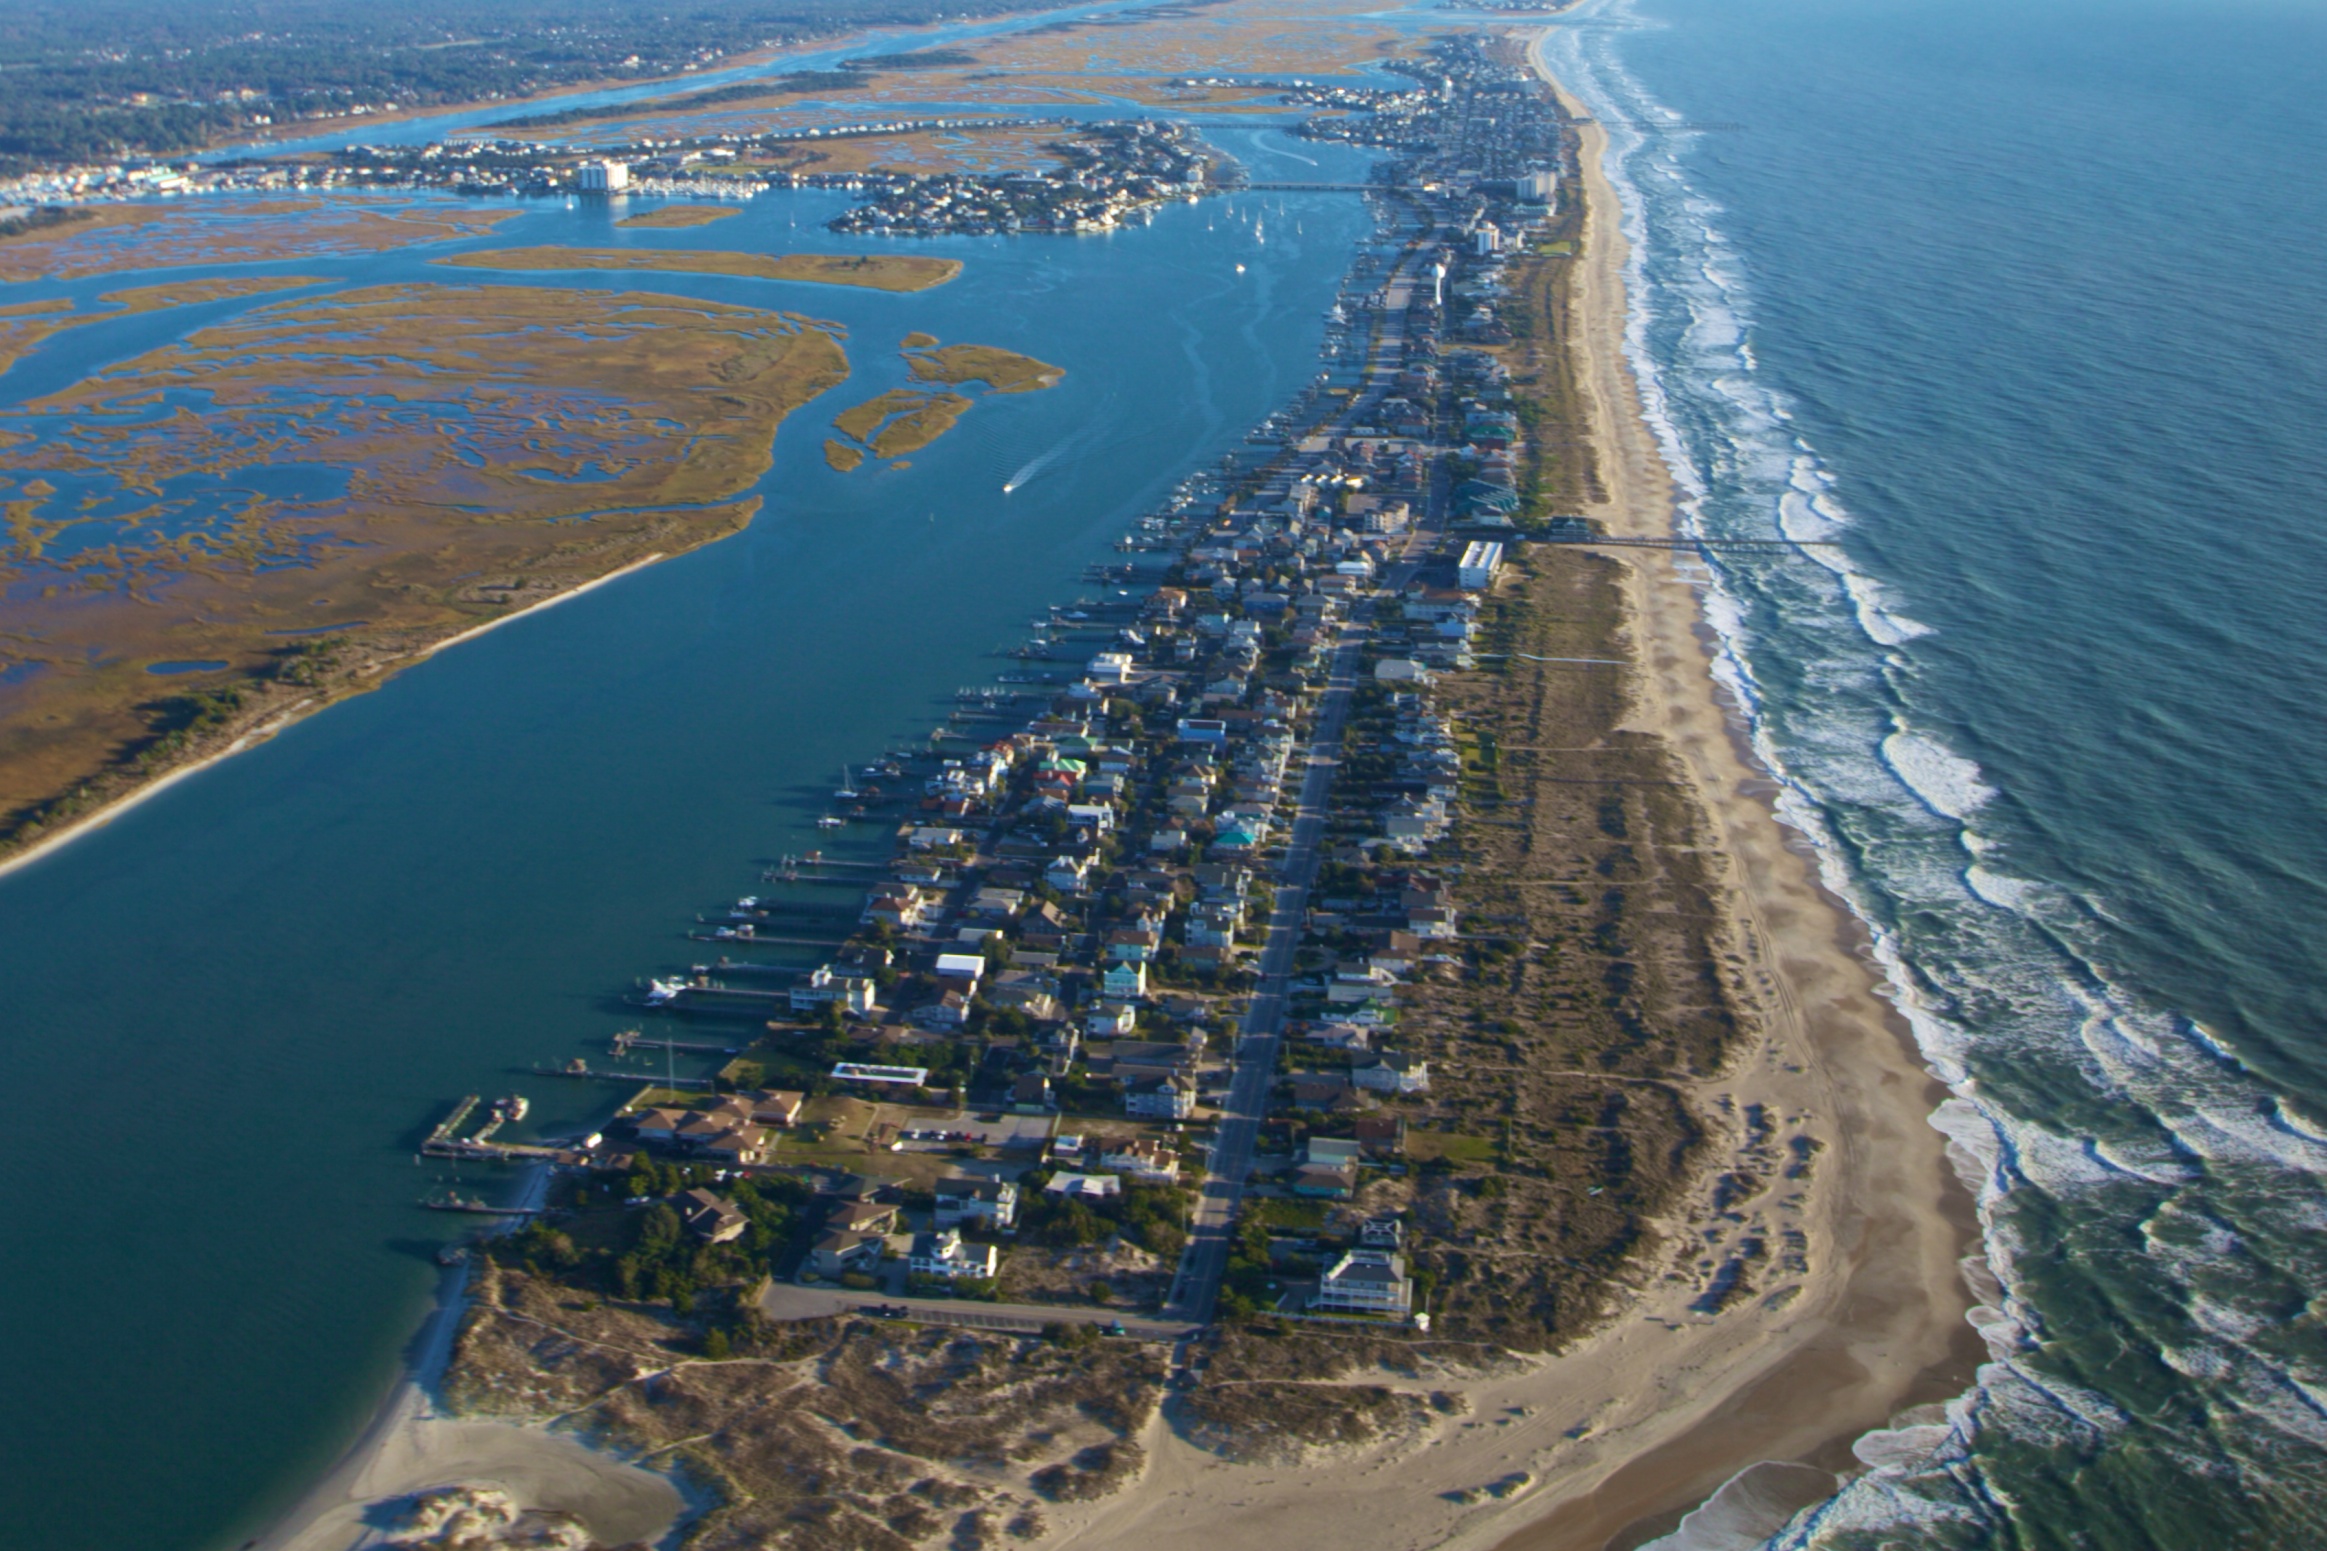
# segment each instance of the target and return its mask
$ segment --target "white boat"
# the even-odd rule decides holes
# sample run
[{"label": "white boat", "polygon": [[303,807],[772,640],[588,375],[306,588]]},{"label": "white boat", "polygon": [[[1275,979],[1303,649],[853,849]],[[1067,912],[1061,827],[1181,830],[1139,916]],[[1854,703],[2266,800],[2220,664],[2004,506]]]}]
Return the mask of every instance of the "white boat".
[{"label": "white boat", "polygon": [[835,793],[835,799],[842,801],[855,801],[862,795],[854,786],[844,765],[842,773],[842,783]]},{"label": "white boat", "polygon": [[817,820],[817,826],[821,829],[838,829],[845,826],[846,820],[840,817],[827,815]]},{"label": "white boat", "polygon": [[676,1001],[687,988],[683,980],[675,978],[669,980],[650,979],[644,1001],[651,1006],[667,1005]]}]

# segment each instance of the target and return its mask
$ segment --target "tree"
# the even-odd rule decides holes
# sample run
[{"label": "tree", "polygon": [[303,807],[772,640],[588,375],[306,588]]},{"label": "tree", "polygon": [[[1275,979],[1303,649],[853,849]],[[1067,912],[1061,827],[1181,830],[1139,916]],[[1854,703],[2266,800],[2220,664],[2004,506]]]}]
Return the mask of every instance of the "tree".
[{"label": "tree", "polygon": [[641,1252],[661,1258],[677,1247],[685,1229],[678,1215],[667,1203],[658,1202],[645,1213],[640,1222],[639,1245]]}]

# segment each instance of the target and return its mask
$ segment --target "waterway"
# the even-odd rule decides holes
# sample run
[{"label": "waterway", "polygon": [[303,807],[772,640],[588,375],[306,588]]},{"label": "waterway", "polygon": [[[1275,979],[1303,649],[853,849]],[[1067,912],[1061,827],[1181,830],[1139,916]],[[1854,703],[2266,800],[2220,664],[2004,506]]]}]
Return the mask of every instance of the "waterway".
[{"label": "waterway", "polygon": [[[1027,618],[1082,591],[1079,573],[1186,472],[1215,462],[1312,377],[1335,287],[1374,221],[1350,195],[1251,195],[1166,208],[1150,226],[1084,239],[946,239],[909,248],[963,259],[959,280],[919,296],[691,275],[526,277],[548,283],[655,289],[795,309],[848,325],[855,378],[784,425],[762,515],[741,536],[644,570],[484,635],[194,778],[0,884],[0,1046],[13,1096],[0,1154],[13,1202],[0,1302],[10,1358],[0,1369],[0,1540],[48,1551],[193,1551],[240,1544],[345,1446],[390,1384],[435,1283],[431,1255],[455,1225],[413,1206],[437,1178],[412,1157],[429,1124],[461,1093],[525,1090],[535,1109],[509,1136],[569,1134],[604,1115],[614,1089],[522,1076],[534,1062],[603,1053],[633,978],[699,958],[683,935],[694,914],[754,888],[758,860],[809,848],[841,767],[929,733],[960,686],[1012,666],[985,654],[1022,637]],[[1062,388],[985,400],[908,467],[834,474],[817,453],[832,412],[905,378],[895,343],[911,330],[1020,350],[1067,368]],[[531,205],[492,241],[871,251],[818,229],[838,195],[776,193],[702,232],[616,232],[604,207]],[[185,328],[150,316],[87,328],[31,357],[0,388],[13,403]],[[238,269],[319,274],[334,286],[448,278],[409,253]],[[1222,137],[1262,177],[1320,175],[1269,130]],[[1363,173],[1357,152],[1301,146],[1337,178]]]}]

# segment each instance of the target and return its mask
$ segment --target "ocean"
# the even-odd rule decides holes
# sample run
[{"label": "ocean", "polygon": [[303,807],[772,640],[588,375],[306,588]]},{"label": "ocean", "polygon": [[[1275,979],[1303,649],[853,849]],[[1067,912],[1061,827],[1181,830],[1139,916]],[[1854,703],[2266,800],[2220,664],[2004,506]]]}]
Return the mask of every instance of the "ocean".
[{"label": "ocean", "polygon": [[1936,1117],[1981,1205],[1987,1360],[1972,1391],[1860,1442],[1867,1471],[1778,1537],[1783,1546],[2201,1547],[2327,1543],[2327,1019],[2317,968],[2327,957],[2327,733],[2319,587],[2327,575],[2327,311],[2324,9],[2267,3],[1604,0],[1558,24],[1548,59],[1609,129],[1634,244],[1630,348],[1696,534],[1798,541],[1792,554],[1719,558],[1708,594],[1727,677],[1831,883],[1869,923],[1897,1001],[1953,1097]]},{"label": "ocean", "polygon": [[[932,252],[964,261],[961,278],[920,295],[687,274],[538,278],[801,310],[847,327],[853,378],[784,423],[758,518],[741,534],[508,623],[182,783],[0,883],[0,1048],[11,1095],[0,1144],[10,1239],[0,1270],[0,1546],[38,1551],[210,1551],[260,1533],[348,1445],[390,1386],[437,1287],[436,1248],[474,1223],[417,1208],[447,1181],[414,1156],[428,1130],[462,1094],[526,1093],[534,1108],[511,1139],[570,1136],[604,1120],[625,1089],[537,1075],[578,1055],[603,1065],[636,981],[710,956],[685,934],[787,852],[888,856],[887,836],[818,831],[843,770],[924,738],[953,711],[955,690],[1024,666],[1002,655],[1049,606],[1094,589],[1081,575],[1184,476],[1245,447],[1244,433],[1311,383],[1341,277],[1377,230],[1366,202],[1346,194],[1248,194],[1161,209],[1152,225],[1086,238],[845,239],[820,229],[846,195],[774,192],[701,232],[625,233],[603,205],[534,201],[486,242]],[[1058,389],[980,400],[951,432],[901,465],[836,474],[818,453],[833,413],[907,379],[898,341],[920,331],[1027,352],[1067,370]],[[89,327],[0,378],[0,403],[16,403],[233,311],[229,305]],[[1215,135],[1259,177],[1361,177],[1365,153],[1302,143],[1249,119]],[[428,250],[248,268],[323,275],[335,286],[446,280]],[[105,276],[27,291],[83,295],[132,282]],[[459,1188],[507,1193],[513,1180],[473,1174]]]}]

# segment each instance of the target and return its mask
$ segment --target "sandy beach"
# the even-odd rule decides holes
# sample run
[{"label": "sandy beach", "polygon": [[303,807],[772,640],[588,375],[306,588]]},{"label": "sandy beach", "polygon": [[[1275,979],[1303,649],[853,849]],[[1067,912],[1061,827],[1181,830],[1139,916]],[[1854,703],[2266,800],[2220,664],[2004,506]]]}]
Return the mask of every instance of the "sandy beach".
[{"label": "sandy beach", "polygon": [[[1647,1258],[1599,1332],[1525,1373],[1481,1381],[1432,1381],[1466,1396],[1470,1411],[1384,1449],[1275,1467],[1229,1465],[1180,1441],[1160,1419],[1148,1431],[1153,1463],[1138,1488],[1085,1512],[1045,1544],[1082,1551],[1124,1544],[1257,1551],[1295,1545],[1572,1551],[1647,1544],[1718,1492],[1704,1522],[1756,1540],[1832,1489],[1857,1437],[1966,1389],[1979,1355],[1960,1259],[1977,1248],[1972,1206],[1928,1117],[1946,1093],[1924,1070],[1907,1026],[1883,998],[1861,925],[1820,885],[1815,857],[1773,814],[1774,784],[1753,763],[1742,722],[1717,696],[1700,600],[1666,556],[1633,554],[1626,569],[1635,653],[1645,685],[1632,725],[1665,738],[1679,758],[1729,858],[1733,928],[1760,1016],[1759,1044],[1694,1095],[1705,1113],[1760,1104],[1781,1115],[1806,1117],[1823,1146],[1814,1167],[1772,1214],[1807,1239],[1810,1270],[1790,1285],[1712,1316],[1693,1311],[1694,1283]],[[1601,170],[1605,133],[1585,124],[1586,238],[1575,281],[1572,333],[1605,499],[1587,512],[1620,535],[1663,536],[1672,532],[1672,490],[1624,355],[1626,246],[1615,192]],[[1722,1224],[1706,1198],[1664,1226],[1667,1262],[1693,1262]]]},{"label": "sandy beach", "polygon": [[578,1517],[600,1544],[652,1544],[663,1538],[685,1505],[671,1481],[542,1428],[446,1419],[428,1414],[417,1393],[404,1393],[367,1435],[367,1447],[312,1494],[293,1519],[258,1544],[254,1551],[343,1551],[388,1541],[397,1504],[417,1494],[455,1486],[495,1488],[528,1509],[546,1509]]},{"label": "sandy beach", "polygon": [[[661,1541],[687,1507],[671,1479],[592,1448],[547,1426],[450,1418],[437,1412],[431,1394],[444,1376],[468,1301],[466,1268],[446,1273],[435,1310],[415,1341],[406,1374],[339,1462],[248,1551],[343,1551],[384,1542],[402,1503],[417,1494],[453,1487],[487,1487],[503,1492],[523,1508],[569,1514],[579,1519],[602,1544],[618,1546]],[[548,1173],[536,1170],[517,1203],[537,1206],[550,1183]]]}]

